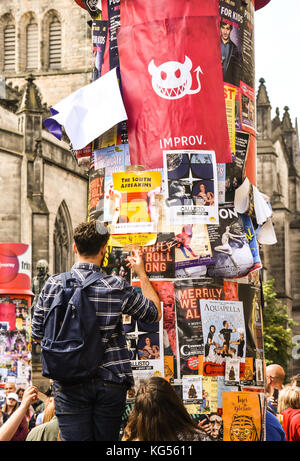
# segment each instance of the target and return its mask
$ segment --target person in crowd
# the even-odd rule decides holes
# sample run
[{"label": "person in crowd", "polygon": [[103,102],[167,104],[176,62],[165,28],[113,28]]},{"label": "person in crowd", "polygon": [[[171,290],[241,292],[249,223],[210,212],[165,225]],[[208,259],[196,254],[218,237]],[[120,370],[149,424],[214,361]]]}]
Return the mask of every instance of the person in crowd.
[{"label": "person in crowd", "polygon": [[2,398],[0,403],[1,407],[2,408],[6,401],[6,396],[7,398],[8,393],[16,393],[17,389],[15,383],[13,382],[6,382],[4,386],[4,394],[3,398]]},{"label": "person in crowd", "polygon": [[[77,441],[100,440],[109,441],[118,440],[122,418],[125,409],[126,393],[134,383],[128,350],[122,325],[122,315],[127,314],[146,323],[153,323],[159,321],[161,317],[161,309],[159,297],[150,282],[146,274],[143,261],[139,251],[133,250],[131,256],[127,258],[127,267],[135,272],[140,279],[142,293],[139,292],[122,278],[108,275],[101,270],[101,266],[106,253],[109,234],[106,227],[95,220],[78,224],[74,232],[74,250],[78,259],[71,269],[72,276],[82,281],[95,272],[99,275],[99,279],[86,289],[90,302],[94,304],[102,336],[103,343],[106,347],[103,358],[103,362],[99,369],[98,376],[86,380],[83,387],[79,382],[74,382],[72,387],[61,381],[54,380],[53,387],[55,403],[55,412],[59,423],[61,441]],[[32,339],[39,341],[43,338],[43,321],[50,307],[54,297],[62,288],[62,282],[58,273],[47,280],[37,302],[32,322]]]},{"label": "person in crowd", "polygon": [[291,386],[300,387],[300,373],[297,374],[291,378],[290,383]]},{"label": "person in crowd", "polygon": [[55,414],[55,408],[54,397],[50,397],[49,402],[45,409],[42,423],[31,430],[27,436],[26,441],[58,441],[59,429],[57,418]]},{"label": "person in crowd", "polygon": [[279,392],[278,407],[278,412],[280,416],[281,423],[283,427],[287,441],[300,441],[300,387],[292,386],[287,386]]},{"label": "person in crowd", "polygon": [[[19,405],[19,398],[17,393],[12,392],[7,395],[5,404],[3,406],[3,412],[6,416],[8,420],[11,416],[17,409]],[[12,441],[24,441],[29,431],[28,426],[27,419],[26,415],[25,415],[15,433],[12,439]]]},{"label": "person in crowd", "polygon": [[[31,406],[28,409],[26,416],[26,418],[29,430],[35,425],[35,419],[34,417],[35,413],[34,409],[31,404]],[[19,398],[19,403],[21,402],[24,394],[24,390],[23,388],[19,388],[16,392]]]},{"label": "person in crowd", "polygon": [[26,418],[26,414],[30,405],[34,403],[38,398],[38,389],[34,386],[29,386],[25,391],[21,402],[19,406],[14,405],[14,410],[5,422],[0,428],[0,441],[24,441],[28,433]]},{"label": "person in crowd", "polygon": [[266,367],[266,390],[268,402],[268,405],[276,414],[277,410],[278,399],[274,393],[275,388],[279,393],[283,389],[283,385],[285,378],[285,372],[281,365],[275,364],[271,364]]},{"label": "person in crowd", "polygon": [[181,399],[168,381],[163,378],[154,376],[141,383],[137,391],[135,402],[124,431],[123,441],[200,441],[205,439],[205,432],[200,423],[200,428],[195,420],[192,419],[185,408]]}]

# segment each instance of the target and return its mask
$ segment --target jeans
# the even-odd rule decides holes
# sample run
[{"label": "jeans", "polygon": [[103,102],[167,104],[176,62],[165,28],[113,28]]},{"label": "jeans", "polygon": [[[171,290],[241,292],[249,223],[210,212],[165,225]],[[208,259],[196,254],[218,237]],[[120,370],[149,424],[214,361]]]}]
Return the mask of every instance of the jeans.
[{"label": "jeans", "polygon": [[60,436],[62,441],[118,441],[123,413],[125,409],[125,405],[127,388],[126,384],[121,384],[105,381],[97,377],[89,380],[83,383],[68,385],[63,384],[58,381],[54,381],[53,387],[55,406],[55,413],[57,417],[60,431]]}]

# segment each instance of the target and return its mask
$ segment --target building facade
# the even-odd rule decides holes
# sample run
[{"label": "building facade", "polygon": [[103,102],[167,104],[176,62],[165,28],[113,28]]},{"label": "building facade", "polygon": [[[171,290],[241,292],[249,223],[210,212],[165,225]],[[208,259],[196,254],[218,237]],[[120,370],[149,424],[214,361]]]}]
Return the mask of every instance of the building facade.
[{"label": "building facade", "polygon": [[[43,120],[49,116],[49,107],[83,86],[91,82],[91,31],[87,22],[89,18],[88,14],[71,0],[62,0],[53,3],[46,0],[13,0],[9,2],[0,0],[0,181],[0,242],[17,242],[30,244],[32,253],[32,280],[36,273],[36,264],[41,258],[48,261],[50,274],[68,270],[74,261],[72,234],[73,228],[87,217],[88,189],[88,179],[87,172],[79,166],[70,149],[70,145],[66,135],[60,142],[43,127]],[[34,381],[42,390],[49,382],[40,378],[39,360],[33,362],[33,373]]]},{"label": "building facade", "polygon": [[297,119],[293,125],[291,120],[288,107],[284,107],[282,115],[277,107],[275,116],[272,120],[271,113],[272,109],[264,79],[261,79],[257,95],[257,174],[258,188],[270,197],[273,211],[273,219],[277,240],[275,245],[264,245],[261,250],[261,254],[263,262],[263,276],[264,280],[274,279],[277,296],[288,309],[289,315],[298,325],[293,328],[293,340],[295,346],[292,352],[293,358],[290,363],[288,372],[290,376],[300,372],[300,224],[300,158],[299,137]]}]

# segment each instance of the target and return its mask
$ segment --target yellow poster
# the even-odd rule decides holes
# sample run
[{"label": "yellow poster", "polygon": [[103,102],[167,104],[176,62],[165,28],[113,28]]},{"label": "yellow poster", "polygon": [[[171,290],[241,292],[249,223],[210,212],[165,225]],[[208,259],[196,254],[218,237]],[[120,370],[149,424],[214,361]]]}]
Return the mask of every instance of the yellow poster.
[{"label": "yellow poster", "polygon": [[226,111],[228,130],[231,148],[231,152],[234,154],[236,149],[235,142],[235,106],[236,90],[237,89],[227,85],[224,85],[224,89],[225,101]]},{"label": "yellow poster", "polygon": [[224,432],[223,441],[230,441],[246,442],[250,441],[263,441],[263,420],[260,396],[260,394],[252,392],[245,392],[225,391],[222,393],[223,399],[223,420]]},{"label": "yellow poster", "polygon": [[135,245],[150,245],[155,243],[157,234],[158,214],[155,197],[160,192],[161,186],[161,171],[138,171],[136,172],[121,172],[113,173],[113,186],[116,196],[115,211],[113,216],[110,230],[114,246]]}]

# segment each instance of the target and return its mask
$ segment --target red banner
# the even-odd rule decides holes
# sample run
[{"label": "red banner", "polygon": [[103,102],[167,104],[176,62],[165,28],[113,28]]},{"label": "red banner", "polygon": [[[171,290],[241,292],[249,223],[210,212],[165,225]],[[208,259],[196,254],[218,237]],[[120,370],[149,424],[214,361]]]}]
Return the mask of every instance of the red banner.
[{"label": "red banner", "polygon": [[145,23],[127,27],[121,27],[118,32],[118,43],[123,96],[128,118],[128,136],[131,160],[131,164],[139,164],[149,168],[163,168],[163,150],[176,149],[189,149],[214,150],[219,163],[232,162],[227,124],[221,63],[219,18],[213,17],[197,16],[192,17],[173,18]]},{"label": "red banner", "polygon": [[156,0],[147,1],[143,0],[121,0],[121,27],[125,26],[134,25],[155,20],[162,20],[166,18],[179,18],[191,16],[218,16],[219,12],[219,0],[174,0],[170,1]]}]

